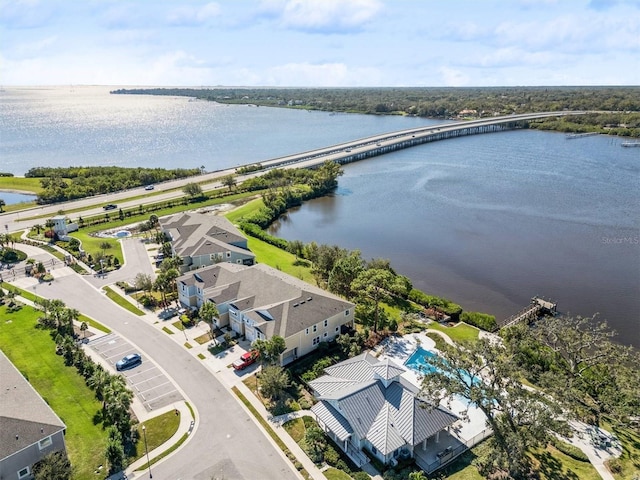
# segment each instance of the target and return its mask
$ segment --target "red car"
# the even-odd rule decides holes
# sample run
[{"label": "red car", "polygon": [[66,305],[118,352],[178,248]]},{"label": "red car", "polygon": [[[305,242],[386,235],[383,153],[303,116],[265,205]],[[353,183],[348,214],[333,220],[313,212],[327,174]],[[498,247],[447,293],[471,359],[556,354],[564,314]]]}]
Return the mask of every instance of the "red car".
[{"label": "red car", "polygon": [[232,365],[235,370],[242,370],[255,362],[259,357],[259,353],[256,349],[243,354],[240,359],[235,361]]}]

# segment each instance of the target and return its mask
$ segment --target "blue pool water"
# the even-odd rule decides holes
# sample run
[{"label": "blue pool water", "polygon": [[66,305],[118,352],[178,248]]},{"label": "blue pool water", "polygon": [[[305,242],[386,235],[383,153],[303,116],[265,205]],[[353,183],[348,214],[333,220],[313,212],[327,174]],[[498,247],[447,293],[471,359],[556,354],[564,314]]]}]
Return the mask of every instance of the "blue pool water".
[{"label": "blue pool water", "polygon": [[[405,363],[405,366],[415,371],[420,374],[425,374],[431,372],[437,371],[436,367],[429,363],[429,359],[436,356],[436,353],[426,350],[421,347],[417,347],[413,354],[409,357]],[[470,382],[476,383],[480,381],[480,379],[476,378],[471,379],[471,377],[467,372],[463,371],[463,376],[469,385]]]}]

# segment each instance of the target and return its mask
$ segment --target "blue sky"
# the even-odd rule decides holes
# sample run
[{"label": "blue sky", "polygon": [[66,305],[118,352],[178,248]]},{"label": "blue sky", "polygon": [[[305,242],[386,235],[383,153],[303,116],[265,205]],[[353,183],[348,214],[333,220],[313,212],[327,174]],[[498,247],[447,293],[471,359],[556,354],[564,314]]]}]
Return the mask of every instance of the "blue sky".
[{"label": "blue sky", "polygon": [[640,85],[640,0],[220,0],[215,2],[185,0],[0,0],[0,85],[63,85],[68,84],[192,86],[487,86],[516,85]]}]

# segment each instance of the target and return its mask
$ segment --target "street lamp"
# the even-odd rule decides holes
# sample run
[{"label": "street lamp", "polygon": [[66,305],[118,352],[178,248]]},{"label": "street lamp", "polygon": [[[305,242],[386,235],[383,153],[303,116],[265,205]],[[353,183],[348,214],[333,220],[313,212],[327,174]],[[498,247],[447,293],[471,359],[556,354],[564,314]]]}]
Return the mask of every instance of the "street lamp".
[{"label": "street lamp", "polygon": [[142,427],[144,440],[146,456],[147,458],[149,473],[149,478],[152,479],[151,467],[149,459],[148,447],[147,446],[146,427],[144,424]]}]

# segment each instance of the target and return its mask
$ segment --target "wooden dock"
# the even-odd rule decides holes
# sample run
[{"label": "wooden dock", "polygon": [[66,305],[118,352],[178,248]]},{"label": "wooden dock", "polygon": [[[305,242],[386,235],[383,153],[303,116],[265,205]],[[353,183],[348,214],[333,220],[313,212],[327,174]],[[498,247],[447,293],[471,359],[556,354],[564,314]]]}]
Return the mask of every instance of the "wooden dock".
[{"label": "wooden dock", "polygon": [[529,323],[535,320],[542,315],[555,315],[557,312],[557,304],[554,302],[535,295],[531,300],[530,304],[517,313],[508,318],[498,326],[498,329],[508,327],[523,321]]}]

